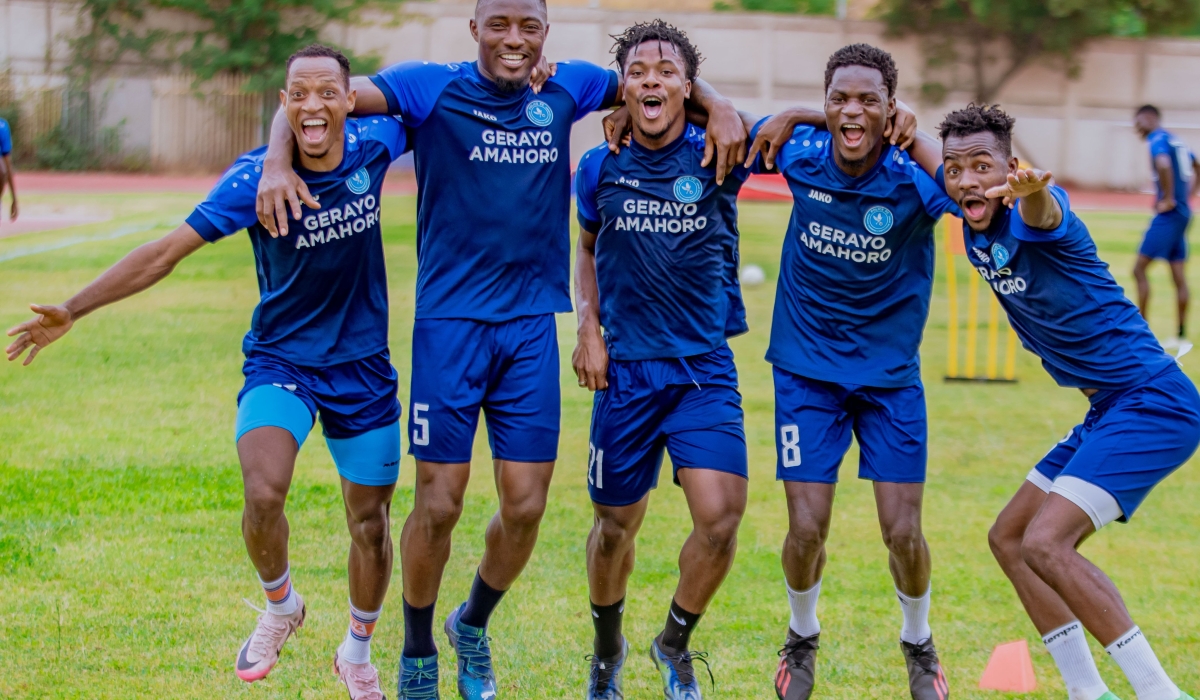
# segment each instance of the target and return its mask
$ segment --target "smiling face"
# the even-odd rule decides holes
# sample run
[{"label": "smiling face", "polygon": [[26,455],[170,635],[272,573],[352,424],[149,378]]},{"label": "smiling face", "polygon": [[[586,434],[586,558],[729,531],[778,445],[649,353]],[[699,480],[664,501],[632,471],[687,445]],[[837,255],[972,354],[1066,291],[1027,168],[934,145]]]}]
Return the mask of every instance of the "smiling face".
[{"label": "smiling face", "polygon": [[839,67],[833,74],[826,93],[825,110],[828,127],[833,134],[837,164],[850,175],[858,175],[873,165],[883,149],[883,135],[887,120],[895,113],[895,100],[889,96],[883,75],[878,69],[855,65]]},{"label": "smiling face", "polygon": [[347,78],[337,61],[329,57],[301,57],[293,61],[287,76],[287,89],[280,92],[281,102],[296,139],[302,167],[312,170],[328,170],[341,162],[345,119],[354,107],[356,93],[348,88]]},{"label": "smiling face", "polygon": [[1019,161],[1005,151],[996,135],[989,131],[983,131],[962,136],[948,135],[943,144],[943,157],[945,185],[947,193],[959,206],[964,216],[964,220],[971,229],[980,231],[987,229],[996,213],[1003,204],[1001,198],[989,199],[983,195],[988,189],[1006,184],[1008,173],[1017,169]]},{"label": "smiling face", "polygon": [[627,56],[624,69],[625,100],[630,112],[635,138],[644,145],[654,148],[674,141],[686,128],[685,101],[690,95],[692,83],[688,80],[685,61],[674,44],[655,39],[646,41],[634,47]]},{"label": "smiling face", "polygon": [[482,0],[477,4],[475,17],[470,24],[472,35],[479,44],[479,65],[481,72],[504,91],[516,91],[528,85],[531,74],[541,57],[542,47],[549,28],[545,6],[538,0]]}]

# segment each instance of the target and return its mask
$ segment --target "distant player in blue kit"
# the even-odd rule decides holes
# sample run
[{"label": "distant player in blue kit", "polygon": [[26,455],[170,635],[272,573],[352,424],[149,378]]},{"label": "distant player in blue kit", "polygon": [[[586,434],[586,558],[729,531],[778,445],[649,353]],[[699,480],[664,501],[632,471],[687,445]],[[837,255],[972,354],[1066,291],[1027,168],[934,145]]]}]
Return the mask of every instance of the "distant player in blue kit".
[{"label": "distant player in blue kit", "polygon": [[314,44],[288,59],[287,86],[280,96],[284,114],[296,138],[297,170],[322,209],[301,209],[301,225],[287,237],[272,235],[256,221],[255,194],[265,155],[263,148],[239,157],[185,223],[162,239],[140,246],[63,305],[31,307],[39,316],[8,331],[19,336],[6,350],[11,361],[30,349],[25,365],[88,313],[144,290],[166,277],[183,258],[245,228],[255,252],[261,298],[243,343],[245,384],[238,397],[236,440],[246,493],[242,529],[248,552],[264,588],[267,608],[237,656],[236,673],[243,681],[258,681],[271,672],[287,639],[304,623],[306,608],[291,579],[288,553],[289,526],[283,511],[297,456],[318,417],[339,473],[352,543],[349,556],[350,621],[346,637],[334,656],[334,667],[353,700],[382,700],[378,676],[370,661],[370,641],[391,578],[392,552],[388,518],[401,456],[397,375],[389,356],[387,286],[380,226],[380,191],[388,165],[406,149],[404,126],[388,117],[347,120],[355,104],[347,58],[334,49]]},{"label": "distant player in blue kit", "polygon": [[10,221],[16,221],[19,211],[14,176],[14,170],[10,155],[13,149],[12,133],[9,123],[0,117],[0,203],[2,203],[3,194],[6,188],[11,192]]},{"label": "distant player in blue kit", "polygon": [[1138,290],[1138,308],[1147,320],[1150,288],[1146,273],[1147,268],[1154,259],[1164,259],[1169,265],[1176,290],[1178,335],[1166,343],[1167,349],[1176,349],[1186,340],[1186,320],[1189,295],[1185,266],[1188,255],[1187,230],[1191,220],[1190,200],[1200,187],[1200,164],[1189,148],[1161,126],[1161,114],[1154,105],[1145,105],[1139,108],[1135,116],[1135,128],[1149,145],[1157,193],[1155,208],[1156,214],[1145,234],[1133,271]]},{"label": "distant player in blue kit", "polygon": [[657,20],[632,26],[616,38],[615,55],[624,78],[625,101],[632,127],[632,141],[616,155],[604,144],[582,157],[576,179],[580,239],[576,260],[576,302],[579,318],[578,343],[572,360],[580,385],[595,391],[588,463],[588,485],[596,516],[587,546],[590,599],[595,635],[587,693],[588,700],[623,699],[622,672],[630,648],[621,632],[627,582],[634,566],[634,545],[666,452],[671,456],[674,480],[686,494],[694,526],[679,555],[680,579],[662,631],[650,644],[650,656],[662,675],[666,700],[701,698],[693,662],[705,657],[689,650],[690,635],[733,564],[738,529],[747,499],[747,454],[736,366],[725,338],[747,331],[737,274],[736,196],[748,172],[739,166],[719,185],[715,165],[704,166],[704,133],[686,119],[685,104],[697,75],[700,56],[684,32]]},{"label": "distant player in blue kit", "polygon": [[821,628],[816,613],[839,467],[854,435],[860,447],[859,477],[873,481],[880,525],[903,618],[900,639],[913,700],[945,700],[949,692],[929,627],[931,558],[920,526],[927,454],[926,408],[917,352],[929,310],[934,264],[933,224],[955,206],[894,141],[896,69],[890,54],[862,43],[838,49],[829,59],[825,75],[825,129],[795,125],[789,113],[779,114],[754,129],[751,159],[768,143],[764,166],[777,166],[793,192],[794,204],[784,243],[767,361],[774,365],[778,478],[785,483],[790,528],[781,554],[792,615],[774,682],[781,700],[805,700],[812,695]]},{"label": "distant player in blue kit", "polygon": [[[558,447],[560,416],[559,365],[555,313],[570,312],[570,195],[569,138],[572,124],[587,114],[622,102],[622,82],[618,74],[585,62],[563,62],[537,94],[529,84],[549,28],[545,4],[540,0],[479,0],[470,30],[480,46],[478,62],[441,64],[412,62],[391,66],[370,79],[355,79],[358,113],[400,114],[412,138],[418,183],[416,317],[414,326],[409,425],[410,450],[417,461],[414,507],[405,524],[401,543],[406,627],[399,682],[399,698],[431,697],[437,693],[437,649],[433,636],[434,608],[469,479],[472,445],[481,409],[486,416],[500,506],[487,530],[485,550],[467,601],[453,609],[443,627],[458,656],[458,692],[470,700],[487,700],[497,693],[487,629],[490,616],[531,557],[544,509]],[[287,166],[293,136],[277,119],[260,199],[285,218],[283,202],[301,188]],[[718,172],[745,152],[745,128],[732,105],[699,84],[691,97],[727,128],[717,128]],[[721,148],[722,134],[733,132],[733,148]]]},{"label": "distant player in blue kit", "polygon": [[964,238],[969,260],[992,288],[1024,346],[1040,357],[1047,372],[1062,386],[1080,388],[1092,405],[1083,420],[1036,465],[988,534],[991,547],[1061,671],[1071,700],[1116,700],[1099,675],[1082,630],[1090,632],[1121,667],[1140,700],[1192,700],[1171,682],[1109,577],[1075,550],[1092,534],[1114,520],[1128,521],[1151,490],[1191,457],[1200,441],[1200,395],[1171,356],[1165,353],[1109,271],[1083,222],[1071,211],[1066,193],[1050,183],[1050,173],[1020,169],[1011,151],[1012,118],[995,106],[971,106],[949,114],[941,125],[942,148],[923,138],[913,152],[927,168],[943,167],[945,188],[965,216]]}]

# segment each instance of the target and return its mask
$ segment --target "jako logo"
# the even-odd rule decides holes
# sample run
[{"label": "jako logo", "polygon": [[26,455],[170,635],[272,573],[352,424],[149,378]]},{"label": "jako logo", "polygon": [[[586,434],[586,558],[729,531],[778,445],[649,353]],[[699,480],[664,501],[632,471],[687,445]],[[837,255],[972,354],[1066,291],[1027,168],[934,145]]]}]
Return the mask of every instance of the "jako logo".
[{"label": "jako logo", "polygon": [[867,231],[875,235],[881,235],[887,232],[892,228],[894,219],[891,211],[885,207],[881,206],[874,206],[867,211],[864,217],[864,225]]},{"label": "jako logo", "polygon": [[525,112],[528,119],[537,126],[541,127],[545,127],[549,125],[553,122],[554,116],[553,111],[547,103],[539,100],[534,100],[527,104]]},{"label": "jako logo", "polygon": [[360,195],[366,192],[369,188],[371,183],[369,175],[365,167],[358,170],[345,181],[348,188],[352,193]]},{"label": "jako logo", "polygon": [[972,247],[972,250],[981,261],[986,264],[991,262],[990,256],[985,252],[977,247]]},{"label": "jako logo", "polygon": [[473,109],[473,114],[484,119],[494,122],[498,122],[498,118],[494,115],[488,114],[477,109]]},{"label": "jako logo", "polygon": [[627,179],[622,176],[618,180],[615,184],[622,184],[630,186],[636,188],[640,187],[640,182],[636,179]]},{"label": "jako logo", "polygon": [[674,194],[678,201],[685,203],[692,203],[698,201],[701,197],[703,193],[703,187],[700,181],[696,177],[690,176],[682,176],[675,181],[673,190]]},{"label": "jako logo", "polygon": [[809,194],[808,197],[817,201],[828,204],[832,202],[832,195],[812,189]]}]

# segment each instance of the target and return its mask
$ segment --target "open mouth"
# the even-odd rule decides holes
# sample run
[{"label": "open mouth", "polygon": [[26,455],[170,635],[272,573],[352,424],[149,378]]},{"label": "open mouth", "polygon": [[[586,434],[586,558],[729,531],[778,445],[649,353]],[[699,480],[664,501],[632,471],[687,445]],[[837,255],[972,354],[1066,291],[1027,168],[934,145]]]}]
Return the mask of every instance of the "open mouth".
[{"label": "open mouth", "polygon": [[843,124],[840,129],[844,145],[851,149],[855,148],[861,144],[865,137],[865,130],[861,125],[855,124]]},{"label": "open mouth", "polygon": [[499,57],[502,64],[511,69],[516,69],[521,67],[525,62],[527,57],[523,54],[517,53],[502,53]]},{"label": "open mouth", "polygon": [[979,221],[983,219],[987,210],[987,200],[973,196],[968,196],[963,199],[960,206],[963,213],[967,218],[973,221]]},{"label": "open mouth", "polygon": [[310,118],[302,121],[302,130],[305,141],[310,144],[319,144],[324,140],[327,133],[328,127],[327,120],[320,118]]},{"label": "open mouth", "polygon": [[662,113],[663,105],[663,101],[660,97],[654,96],[649,96],[641,99],[641,105],[644,116],[649,120],[656,119]]}]

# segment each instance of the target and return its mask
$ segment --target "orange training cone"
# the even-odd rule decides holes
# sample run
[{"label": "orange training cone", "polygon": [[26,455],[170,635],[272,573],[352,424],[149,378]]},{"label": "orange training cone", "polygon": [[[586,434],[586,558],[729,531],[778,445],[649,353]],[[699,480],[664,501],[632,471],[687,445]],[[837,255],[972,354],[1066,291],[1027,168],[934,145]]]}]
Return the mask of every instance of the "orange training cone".
[{"label": "orange training cone", "polygon": [[989,660],[979,684],[981,689],[1015,692],[1031,692],[1036,690],[1037,685],[1028,644],[1025,639],[996,646]]}]

